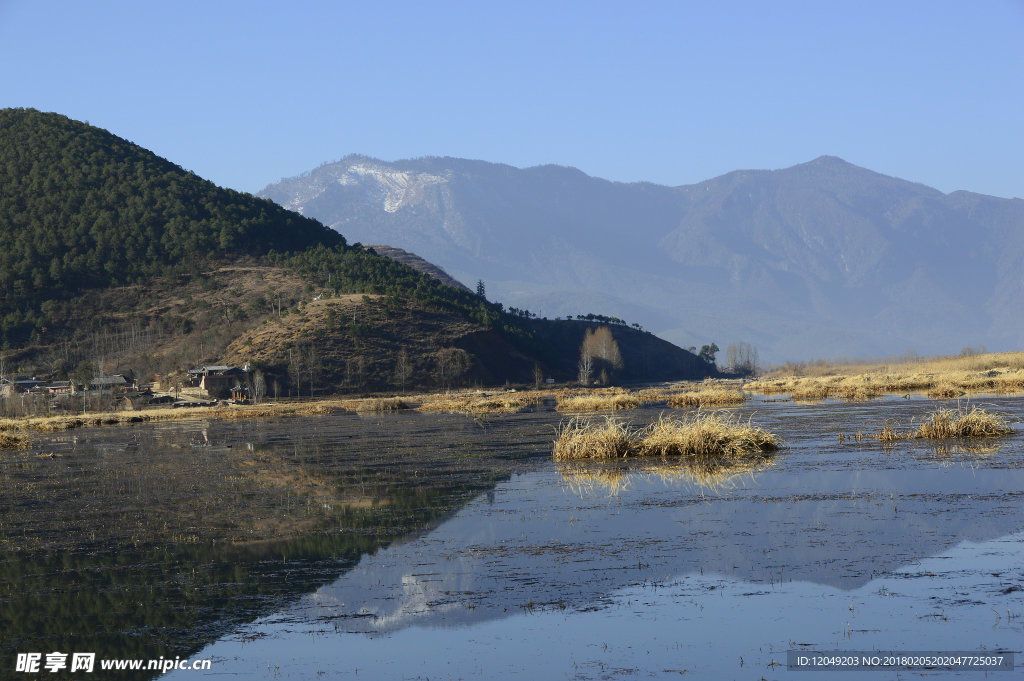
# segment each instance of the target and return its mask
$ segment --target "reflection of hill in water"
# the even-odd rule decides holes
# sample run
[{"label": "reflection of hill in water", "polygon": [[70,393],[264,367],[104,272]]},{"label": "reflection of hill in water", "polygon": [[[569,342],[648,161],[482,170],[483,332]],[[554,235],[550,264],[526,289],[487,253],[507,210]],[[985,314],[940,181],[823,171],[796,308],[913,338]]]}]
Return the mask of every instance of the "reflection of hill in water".
[{"label": "reflection of hill in water", "polygon": [[[762,472],[748,472],[726,481],[731,487],[720,494],[700,489],[690,481],[665,483],[650,471],[570,471],[571,483],[549,471],[518,476],[500,485],[488,499],[478,498],[426,537],[367,556],[341,579],[305,598],[283,614],[287,620],[329,618],[348,631],[391,631],[411,625],[450,625],[477,622],[534,609],[600,607],[609,593],[621,588],[694,574],[717,574],[751,582],[807,581],[846,590],[861,587],[873,578],[948,549],[965,540],[981,541],[1004,536],[1024,528],[1024,472],[1009,465],[1001,469],[921,466],[906,456],[888,470],[817,470],[813,456]],[[581,481],[590,482],[591,493],[579,494]],[[618,494],[608,494],[609,481]]]},{"label": "reflection of hill in water", "polygon": [[[0,505],[0,543],[6,549],[0,556],[0,652],[11,661],[18,651],[96,652],[97,659],[123,658],[144,659],[187,657],[245,623],[279,610],[309,592],[338,579],[363,556],[433,529],[462,505],[509,476],[502,463],[489,456],[489,443],[479,443],[473,461],[454,461],[444,447],[487,437],[478,425],[465,419],[423,418],[390,419],[383,428],[351,415],[315,419],[309,429],[297,433],[293,421],[185,423],[91,431],[53,438],[46,444],[54,454],[19,453],[15,485],[9,485]],[[252,541],[240,541],[234,533],[248,529],[257,534]],[[122,678],[151,678],[154,673],[124,674]]]}]

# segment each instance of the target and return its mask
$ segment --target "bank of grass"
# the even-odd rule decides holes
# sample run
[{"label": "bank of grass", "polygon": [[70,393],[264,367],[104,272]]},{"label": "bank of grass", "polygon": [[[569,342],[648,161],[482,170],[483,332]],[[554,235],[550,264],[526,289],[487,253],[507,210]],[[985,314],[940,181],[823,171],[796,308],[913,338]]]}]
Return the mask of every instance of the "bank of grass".
[{"label": "bank of grass", "polygon": [[730,406],[741,405],[746,402],[746,395],[740,390],[721,387],[710,387],[670,395],[667,400],[668,406],[675,408],[686,408],[720,406]]},{"label": "bank of grass", "polygon": [[783,443],[777,436],[732,416],[716,413],[699,413],[681,418],[661,416],[658,421],[633,432],[622,422],[609,417],[602,421],[578,417],[571,419],[559,428],[552,450],[553,458],[558,461],[660,456],[665,457],[685,456],[716,459],[775,452]]},{"label": "bank of grass", "polygon": [[830,388],[825,385],[809,385],[804,387],[796,388],[790,391],[777,391],[780,392],[790,392],[793,400],[801,402],[808,402],[821,401],[826,399],[830,396],[831,392]]},{"label": "bank of grass", "polygon": [[552,394],[543,392],[510,392],[491,394],[441,394],[425,396],[417,409],[424,412],[435,413],[458,413],[470,415],[501,414],[509,414],[516,413],[532,405],[540,403]]},{"label": "bank of grass", "polygon": [[597,411],[607,411],[638,408],[642,405],[641,399],[635,394],[626,392],[610,394],[585,394],[569,395],[557,398],[556,410],[561,411],[574,412]]},{"label": "bank of grass", "polygon": [[68,414],[22,418],[0,418],[0,433],[10,434],[18,431],[59,432],[85,427],[141,423],[199,418],[236,419],[260,418],[290,414],[310,415],[335,413],[344,410],[353,410],[355,400],[321,400],[315,402],[269,403],[254,405],[231,405],[223,404],[211,407],[171,408],[160,408],[106,412],[90,412],[82,414]]},{"label": "bank of grass", "polygon": [[356,413],[371,413],[392,412],[411,408],[410,403],[405,399],[398,397],[382,397],[363,400],[354,405]]},{"label": "bank of grass", "polygon": [[60,432],[80,428],[203,418],[214,419],[237,419],[264,418],[288,415],[318,415],[342,412],[379,413],[410,409],[432,412],[460,413],[473,415],[486,414],[511,414],[555,396],[555,391],[491,393],[478,393],[455,395],[445,393],[395,397],[329,397],[303,402],[267,402],[256,405],[231,405],[223,403],[214,406],[194,407],[164,407],[129,410],[11,418],[0,418],[0,433],[9,436],[4,440],[10,449],[17,442],[12,434],[20,432]]},{"label": "bank of grass", "polygon": [[1015,394],[1024,392],[1024,352],[979,354],[957,357],[940,357],[907,361],[871,362],[852,364],[837,364],[821,362],[810,365],[790,365],[743,386],[744,390],[766,394],[790,393],[797,400],[809,400],[835,397],[850,400],[871,399],[886,393],[905,394],[919,391],[935,399],[949,399],[977,393]]}]

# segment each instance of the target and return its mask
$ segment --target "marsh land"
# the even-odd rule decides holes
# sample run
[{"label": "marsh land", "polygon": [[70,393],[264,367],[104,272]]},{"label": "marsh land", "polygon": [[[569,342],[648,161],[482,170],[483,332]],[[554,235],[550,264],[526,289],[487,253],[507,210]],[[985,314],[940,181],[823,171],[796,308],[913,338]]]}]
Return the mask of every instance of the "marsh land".
[{"label": "marsh land", "polygon": [[[1020,437],[1024,400],[1017,396],[977,395],[971,401],[1011,423],[1011,434],[991,438],[882,440],[870,436],[888,422],[908,429],[956,401],[892,395],[869,401],[829,400],[806,403],[746,392],[745,403],[720,409],[779,437],[782,447],[754,458],[729,461],[657,456],[598,461],[552,459],[553,442],[569,415],[556,409],[558,395],[524,401],[504,414],[468,409],[482,398],[465,399],[463,412],[341,409],[240,419],[202,418],[32,434],[31,448],[3,453],[4,495],[0,524],[5,593],[0,594],[1,646],[8,661],[19,651],[96,651],[99,658],[206,658],[214,674],[242,678],[646,678],[683,674],[701,678],[783,678],[788,650],[1015,650],[1024,629],[1024,446]],[[601,414],[638,429],[672,414],[696,414],[696,408],[672,410],[663,399]]]}]

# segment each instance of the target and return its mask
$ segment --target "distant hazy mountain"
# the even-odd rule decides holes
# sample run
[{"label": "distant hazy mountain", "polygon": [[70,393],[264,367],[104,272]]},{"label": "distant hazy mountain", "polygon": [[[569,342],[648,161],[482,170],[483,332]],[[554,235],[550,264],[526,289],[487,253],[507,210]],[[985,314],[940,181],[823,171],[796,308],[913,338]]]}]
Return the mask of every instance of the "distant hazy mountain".
[{"label": "distant hazy mountain", "polygon": [[1024,289],[1024,202],[963,192],[948,193],[876,173],[828,156],[780,171],[738,171],[691,186],[668,187],[645,183],[623,184],[590,177],[575,169],[556,166],[525,168],[452,158],[429,158],[388,163],[357,155],[267,187],[261,195],[334,227],[352,242],[385,243],[417,253],[463,281],[485,280],[490,298],[550,316],[600,311],[634,321],[683,346],[748,341],[759,348],[762,359],[774,361],[823,357],[955,352],[967,345],[984,344],[990,350],[1024,347],[1024,317],[1019,311]]}]

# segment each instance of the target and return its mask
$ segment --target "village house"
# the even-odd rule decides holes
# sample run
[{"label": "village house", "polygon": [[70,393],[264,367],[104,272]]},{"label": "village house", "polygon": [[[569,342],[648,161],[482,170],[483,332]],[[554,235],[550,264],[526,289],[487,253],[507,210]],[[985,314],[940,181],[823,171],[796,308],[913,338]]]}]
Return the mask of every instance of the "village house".
[{"label": "village house", "polygon": [[130,388],[134,388],[134,382],[130,382],[122,375],[107,376],[95,377],[88,381],[84,387],[87,390],[122,392]]},{"label": "village house", "polygon": [[72,393],[74,389],[70,380],[66,381],[52,381],[44,388],[52,395],[60,395]]},{"label": "village house", "polygon": [[203,390],[212,397],[227,397],[233,387],[237,385],[246,385],[248,381],[248,366],[240,368],[223,365],[214,365],[188,370],[190,384]]}]

